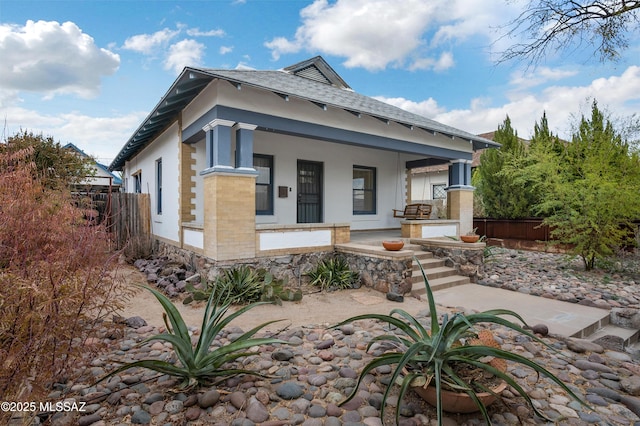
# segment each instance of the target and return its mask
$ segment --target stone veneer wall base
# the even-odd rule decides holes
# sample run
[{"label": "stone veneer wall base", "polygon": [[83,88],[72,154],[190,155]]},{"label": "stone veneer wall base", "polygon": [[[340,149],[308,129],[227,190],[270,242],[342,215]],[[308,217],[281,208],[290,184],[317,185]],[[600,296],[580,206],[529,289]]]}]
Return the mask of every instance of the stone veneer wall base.
[{"label": "stone veneer wall base", "polygon": [[182,263],[194,270],[207,280],[212,281],[219,275],[221,270],[240,265],[247,265],[256,269],[266,269],[278,279],[286,279],[291,288],[300,288],[310,281],[304,276],[323,260],[335,255],[344,257],[353,270],[360,272],[360,284],[384,293],[406,294],[411,291],[411,284],[412,264],[411,260],[399,260],[347,253],[338,253],[334,251],[329,251],[247,259],[217,261],[178,247],[156,240],[154,253],[160,256],[164,256],[173,261]]}]

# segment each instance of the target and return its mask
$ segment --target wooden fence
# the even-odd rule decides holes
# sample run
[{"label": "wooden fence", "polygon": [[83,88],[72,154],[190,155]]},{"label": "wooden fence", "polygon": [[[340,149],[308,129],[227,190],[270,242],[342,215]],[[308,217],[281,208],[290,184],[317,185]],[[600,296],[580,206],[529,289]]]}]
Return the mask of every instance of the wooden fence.
[{"label": "wooden fence", "polygon": [[521,240],[528,241],[541,241],[546,242],[550,240],[549,227],[542,224],[543,219],[539,218],[523,219],[502,219],[480,218],[474,218],[474,226],[477,230],[478,235],[484,235],[488,238]]},{"label": "wooden fence", "polygon": [[110,229],[117,249],[128,249],[134,252],[150,252],[151,248],[151,219],[150,198],[149,194],[115,193],[111,195],[111,211],[109,216],[108,223]]}]

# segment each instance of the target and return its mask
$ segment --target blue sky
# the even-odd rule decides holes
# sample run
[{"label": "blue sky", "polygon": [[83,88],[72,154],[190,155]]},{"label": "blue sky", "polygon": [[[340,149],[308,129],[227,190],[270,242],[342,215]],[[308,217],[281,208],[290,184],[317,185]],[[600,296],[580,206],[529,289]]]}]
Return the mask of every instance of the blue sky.
[{"label": "blue sky", "polygon": [[527,138],[545,110],[553,130],[566,138],[578,116],[587,112],[593,98],[614,117],[627,117],[640,111],[640,35],[633,34],[620,62],[602,64],[592,58],[590,50],[559,51],[534,67],[515,62],[495,65],[496,54],[516,40],[504,38],[500,28],[521,11],[519,1],[493,0],[214,0],[206,1],[0,0],[0,112],[3,122],[2,139],[24,129],[49,136],[64,144],[71,142],[107,165],[173,82],[183,67],[279,69],[320,54],[356,92],[377,98],[438,121],[477,134],[495,130],[508,113],[520,136]]}]

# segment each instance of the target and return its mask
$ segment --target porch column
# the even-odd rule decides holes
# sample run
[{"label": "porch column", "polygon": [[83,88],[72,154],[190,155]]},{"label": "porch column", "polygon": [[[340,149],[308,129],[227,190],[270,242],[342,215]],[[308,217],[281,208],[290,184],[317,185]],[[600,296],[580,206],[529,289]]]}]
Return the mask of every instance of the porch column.
[{"label": "porch column", "polygon": [[471,186],[471,161],[463,160],[456,160],[450,162],[449,167],[449,187]]},{"label": "porch column", "polygon": [[446,190],[447,192],[447,213],[449,219],[458,220],[460,225],[460,234],[463,235],[473,230],[473,193],[475,188],[471,184],[471,161],[465,160],[455,160],[450,163],[449,168],[449,185]]},{"label": "porch column", "polygon": [[235,123],[232,121],[220,119],[215,119],[203,127],[206,137],[206,164],[208,169],[222,170],[227,169],[233,169],[231,158],[232,143],[231,134],[231,128]]},{"label": "porch column", "polygon": [[255,257],[256,253],[255,189],[256,174],[237,172],[235,168],[228,171],[214,171],[203,174],[204,198],[204,255],[212,259],[219,260],[250,259]]},{"label": "porch column", "polygon": [[244,123],[237,123],[234,127],[236,134],[236,150],[235,167],[240,170],[246,170],[255,171],[253,164],[253,143],[254,131],[258,126]]},{"label": "porch column", "polygon": [[[201,172],[203,179],[204,205],[204,255],[214,260],[229,260],[255,258],[256,253],[255,204],[255,184],[257,173],[253,167],[253,127],[241,124],[234,127],[234,121],[216,119],[203,128],[207,134],[207,168]],[[236,161],[232,162],[232,129],[236,129]]]}]

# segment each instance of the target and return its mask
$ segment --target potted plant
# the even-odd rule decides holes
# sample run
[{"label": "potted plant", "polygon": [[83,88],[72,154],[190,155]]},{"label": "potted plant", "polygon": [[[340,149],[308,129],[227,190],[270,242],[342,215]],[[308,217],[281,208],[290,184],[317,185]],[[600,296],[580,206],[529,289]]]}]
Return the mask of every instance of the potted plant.
[{"label": "potted plant", "polygon": [[478,228],[474,228],[473,230],[469,232],[465,235],[461,235],[460,238],[463,242],[470,243],[475,243],[479,241],[480,237],[476,232]]},{"label": "potted plant", "polygon": [[[351,393],[341,404],[345,403],[355,396],[362,381],[368,373],[379,366],[393,365],[390,383],[383,395],[381,414],[383,420],[386,402],[394,383],[400,386],[398,399],[402,400],[409,389],[415,389],[420,395],[432,393],[431,401],[437,410],[438,425],[442,425],[443,411],[454,410],[444,406],[446,390],[464,395],[482,414],[487,424],[491,424],[486,405],[497,398],[499,392],[507,386],[519,393],[538,416],[547,419],[533,404],[526,392],[506,370],[506,362],[514,362],[529,367],[552,380],[573,398],[586,405],[581,399],[558,378],[541,365],[518,354],[503,350],[491,335],[490,326],[503,326],[525,335],[549,347],[539,338],[522,327],[527,327],[521,316],[511,310],[499,309],[470,314],[456,313],[450,317],[445,314],[439,323],[433,295],[423,268],[419,263],[426,289],[430,314],[430,327],[426,327],[417,319],[402,309],[394,309],[388,314],[366,314],[352,317],[332,327],[336,328],[353,321],[364,320],[378,320],[396,327],[392,333],[374,337],[366,348],[377,342],[387,342],[395,348],[376,357],[366,365],[360,373],[358,382]],[[483,377],[493,377],[498,380],[498,386],[494,388],[491,384],[477,380],[478,372]],[[521,322],[523,326],[503,318],[506,314]],[[399,403],[396,409],[396,422],[399,421]]]}]

